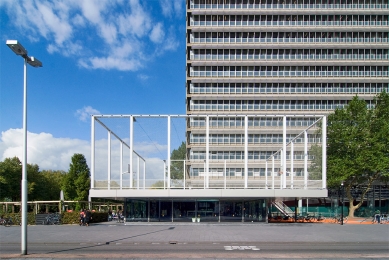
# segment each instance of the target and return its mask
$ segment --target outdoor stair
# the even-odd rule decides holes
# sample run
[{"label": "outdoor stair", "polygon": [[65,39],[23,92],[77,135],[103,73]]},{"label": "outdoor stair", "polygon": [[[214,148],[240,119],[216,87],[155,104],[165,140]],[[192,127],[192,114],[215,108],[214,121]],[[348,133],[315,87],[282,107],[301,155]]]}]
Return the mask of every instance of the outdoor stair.
[{"label": "outdoor stair", "polygon": [[283,201],[273,201],[272,204],[284,215],[288,217],[293,217],[295,213],[294,212],[293,210],[288,207],[288,206],[283,203]]}]

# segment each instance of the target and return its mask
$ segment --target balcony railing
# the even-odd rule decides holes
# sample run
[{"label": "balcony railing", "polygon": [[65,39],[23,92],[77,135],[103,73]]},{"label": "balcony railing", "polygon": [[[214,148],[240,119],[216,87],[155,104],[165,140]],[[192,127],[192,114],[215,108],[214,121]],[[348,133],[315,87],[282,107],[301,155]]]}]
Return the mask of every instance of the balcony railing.
[{"label": "balcony railing", "polygon": [[381,60],[388,62],[389,56],[388,54],[384,54],[380,55],[372,54],[361,55],[355,54],[340,54],[318,55],[310,55],[296,54],[274,55],[254,55],[250,54],[228,55],[194,54],[190,55],[190,60],[211,60],[215,61],[219,60],[222,61],[226,61],[237,60],[235,61],[244,60],[259,60],[263,61],[280,60],[304,60],[308,61],[321,60],[325,61],[328,60],[334,61],[335,60]]},{"label": "balcony railing", "polygon": [[378,9],[389,9],[389,4],[198,4],[190,3],[190,9],[271,9],[300,10],[298,9],[321,11],[319,10],[334,9],[338,9],[342,10],[349,9],[361,10]]},{"label": "balcony railing", "polygon": [[214,71],[191,71],[190,74],[191,77],[389,77],[389,71],[220,71],[222,72]]},{"label": "balcony railing", "polygon": [[389,39],[387,38],[196,38],[191,35],[190,40],[191,43],[387,43]]},{"label": "balcony railing", "polygon": [[386,26],[389,24],[388,21],[194,21],[192,20],[190,24],[192,26],[222,26],[220,27],[227,26],[229,27],[234,26],[263,26],[267,27],[280,26],[284,27],[288,26],[293,27],[299,26],[304,27],[309,27],[316,26],[314,27],[323,26],[356,26],[363,27],[382,26]]}]

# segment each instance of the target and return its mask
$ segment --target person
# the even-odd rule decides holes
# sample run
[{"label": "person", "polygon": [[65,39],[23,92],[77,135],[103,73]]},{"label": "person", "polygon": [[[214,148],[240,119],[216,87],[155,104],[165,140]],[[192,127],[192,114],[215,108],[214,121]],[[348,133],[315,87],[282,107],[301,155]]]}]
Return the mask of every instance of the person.
[{"label": "person", "polygon": [[375,219],[378,224],[380,224],[381,215],[380,214],[380,210],[376,210],[375,215]]},{"label": "person", "polygon": [[92,218],[90,210],[87,210],[85,214],[85,222],[86,226],[89,226],[90,222],[90,221]]},{"label": "person", "polygon": [[85,209],[83,209],[80,213],[80,226],[84,226],[85,224]]}]

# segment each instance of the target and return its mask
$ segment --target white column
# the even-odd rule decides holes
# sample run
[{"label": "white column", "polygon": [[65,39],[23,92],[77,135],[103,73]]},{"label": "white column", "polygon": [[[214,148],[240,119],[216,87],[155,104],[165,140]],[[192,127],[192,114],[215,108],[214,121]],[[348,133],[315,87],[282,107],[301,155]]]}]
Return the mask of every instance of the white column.
[{"label": "white column", "polygon": [[227,160],[225,160],[224,163],[224,189],[226,189],[226,178],[227,174],[226,169],[226,164]]},{"label": "white column", "polygon": [[294,178],[293,174],[294,170],[294,144],[292,141],[291,146],[291,153],[290,151],[291,163],[290,171],[291,177],[291,189],[293,189],[293,184]]},{"label": "white column", "polygon": [[166,160],[163,160],[164,164],[163,171],[163,179],[164,181],[163,180],[164,185],[164,189],[166,189]]},{"label": "white column", "polygon": [[304,189],[307,189],[308,175],[307,167],[308,155],[308,147],[307,149],[308,138],[307,131],[304,131]]},{"label": "white column", "polygon": [[108,172],[108,190],[110,190],[111,182],[111,133],[112,132],[108,131],[108,148],[107,146],[108,150],[108,170],[107,168]]},{"label": "white column", "polygon": [[91,118],[91,184],[90,186],[92,190],[94,188],[95,172],[95,118],[93,115]]},{"label": "white column", "polygon": [[137,188],[139,191],[140,183],[140,158],[138,155],[137,164]]},{"label": "white column", "polygon": [[248,117],[246,114],[245,119],[245,123],[244,132],[245,136],[244,151],[244,157],[245,155],[244,162],[244,176],[245,174],[244,183],[244,188],[246,189],[248,186]]},{"label": "white column", "polygon": [[206,119],[206,137],[205,135],[206,141],[206,148],[205,161],[205,165],[206,183],[206,188],[209,188],[209,117],[207,114]]},{"label": "white column", "polygon": [[283,118],[283,164],[283,170],[282,168],[283,174],[282,178],[283,182],[283,188],[286,188],[286,156],[287,152],[286,147],[287,136],[286,132],[287,126],[287,118],[285,115]]},{"label": "white column", "polygon": [[326,148],[327,144],[326,140],[327,136],[327,120],[326,116],[323,116],[322,123],[322,188],[325,189],[326,189],[326,172],[327,168],[326,166],[327,158],[326,153],[327,149]]},{"label": "white column", "polygon": [[167,162],[168,176],[167,178],[168,184],[167,186],[169,190],[170,188],[171,177],[170,172],[170,167],[171,163],[170,158],[170,141],[171,123],[171,118],[172,117],[168,116],[167,129],[168,127],[167,140],[168,144],[167,145]]},{"label": "white column", "polygon": [[28,208],[27,210],[28,204],[28,190],[27,167],[27,148],[28,150],[27,141],[27,60],[28,59],[24,58],[24,77],[23,112],[23,152],[22,169],[21,192],[21,222],[21,255],[27,255],[27,227],[28,221],[27,216]]},{"label": "white column", "polygon": [[145,181],[146,177],[145,179],[146,171],[146,163],[144,159],[143,163],[144,162],[143,177],[143,189],[145,189]]},{"label": "white column", "polygon": [[268,163],[266,159],[265,164],[265,189],[268,189]]},{"label": "white column", "polygon": [[281,171],[283,170],[283,150],[281,150],[280,153],[280,168],[279,172],[281,172],[283,173],[282,174],[280,173],[280,189],[283,189],[283,177],[284,173]]},{"label": "white column", "polygon": [[120,173],[120,190],[122,190],[123,182],[123,144],[121,140],[120,143],[120,171],[119,169]]},{"label": "white column", "polygon": [[134,119],[132,115],[130,117],[130,162],[129,166],[130,182],[130,189],[133,188],[133,172],[132,168],[133,164],[133,137],[134,133],[133,126],[133,121]]},{"label": "white column", "polygon": [[204,190],[206,187],[206,160],[204,160]]},{"label": "white column", "polygon": [[184,184],[184,191],[186,188],[186,160],[184,160],[183,163],[183,170]]},{"label": "white column", "polygon": [[274,181],[275,183],[274,176],[274,155],[272,158],[272,188],[274,191],[274,185],[275,187]]}]

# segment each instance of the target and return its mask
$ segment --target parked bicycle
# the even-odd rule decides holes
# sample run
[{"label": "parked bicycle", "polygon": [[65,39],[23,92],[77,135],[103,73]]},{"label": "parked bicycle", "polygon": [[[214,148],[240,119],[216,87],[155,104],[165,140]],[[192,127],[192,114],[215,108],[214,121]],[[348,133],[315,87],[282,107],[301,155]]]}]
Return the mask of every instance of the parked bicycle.
[{"label": "parked bicycle", "polygon": [[47,216],[43,222],[43,225],[59,225],[60,223],[60,215],[57,213],[53,214],[50,214]]},{"label": "parked bicycle", "polygon": [[[336,215],[332,217],[333,222],[336,223],[340,224],[342,221],[342,215]],[[348,216],[344,216],[343,219],[343,223],[347,223],[348,219]]]},{"label": "parked bicycle", "polygon": [[0,220],[1,225],[8,227],[14,224],[13,223],[13,222],[11,217],[5,218],[1,217]]}]

